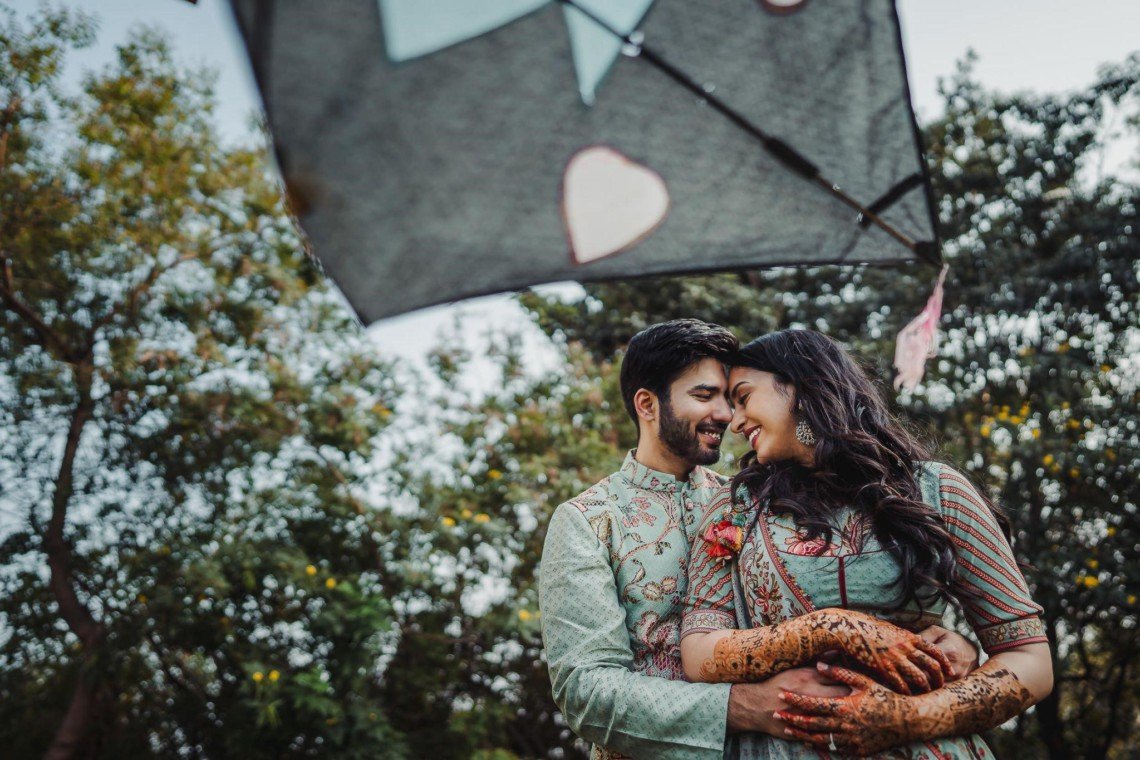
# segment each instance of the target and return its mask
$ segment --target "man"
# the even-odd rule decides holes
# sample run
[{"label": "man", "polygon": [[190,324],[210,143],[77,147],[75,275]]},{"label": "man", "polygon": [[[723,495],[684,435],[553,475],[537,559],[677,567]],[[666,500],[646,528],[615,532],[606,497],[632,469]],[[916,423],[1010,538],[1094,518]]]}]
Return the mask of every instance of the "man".
[{"label": "man", "polygon": [[[632,337],[621,369],[621,387],[626,409],[638,430],[638,447],[628,454],[620,470],[556,509],[549,524],[539,574],[539,594],[544,642],[555,700],[574,732],[593,743],[592,758],[722,758],[729,732],[760,731],[783,737],[784,727],[771,714],[786,705],[778,696],[783,689],[813,696],[844,696],[848,687],[825,680],[815,668],[796,668],[760,684],[702,684],[685,682],[680,660],[680,625],[690,544],[706,506],[724,478],[705,468],[719,460],[720,443],[733,414],[726,397],[725,363],[738,346],[735,337],[723,328],[688,318],[654,325]],[[959,663],[975,659],[964,639],[943,645]],[[931,629],[923,637],[946,637],[943,629]]]}]

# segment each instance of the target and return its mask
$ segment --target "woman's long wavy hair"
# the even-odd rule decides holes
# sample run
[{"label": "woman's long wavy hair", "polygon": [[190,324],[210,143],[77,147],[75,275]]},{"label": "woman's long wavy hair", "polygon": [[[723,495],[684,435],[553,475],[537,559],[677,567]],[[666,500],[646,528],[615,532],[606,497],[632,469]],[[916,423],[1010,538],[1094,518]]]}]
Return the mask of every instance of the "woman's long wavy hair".
[{"label": "woman's long wavy hair", "polygon": [[[924,502],[916,476],[921,462],[931,459],[930,450],[907,431],[889,412],[886,404],[867,373],[832,339],[811,330],[784,330],[763,336],[740,348],[732,364],[772,373],[778,384],[792,395],[795,419],[806,421],[816,436],[813,468],[790,460],[761,465],[751,451],[742,459],[741,469],[731,482],[734,495],[745,485],[757,504],[779,514],[790,514],[798,527],[813,539],[833,537],[829,514],[839,507],[849,506],[870,516],[873,531],[881,546],[896,558],[901,571],[894,585],[901,588],[896,610],[915,603],[920,610],[950,596],[949,591],[956,574],[955,553],[950,535],[936,511]],[[988,504],[1008,534],[1008,522],[992,504]]]}]

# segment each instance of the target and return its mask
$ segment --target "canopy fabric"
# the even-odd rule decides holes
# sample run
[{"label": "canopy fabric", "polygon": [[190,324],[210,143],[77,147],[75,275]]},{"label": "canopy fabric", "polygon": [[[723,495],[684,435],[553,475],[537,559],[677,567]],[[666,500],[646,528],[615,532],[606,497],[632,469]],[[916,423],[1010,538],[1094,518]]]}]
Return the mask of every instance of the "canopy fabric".
[{"label": "canopy fabric", "polygon": [[[441,302],[561,280],[593,281],[670,273],[845,262],[894,263],[938,256],[932,201],[907,86],[897,15],[892,0],[462,0],[326,0],[320,3],[231,0],[262,94],[287,191],[315,253],[365,323]],[[760,144],[761,131],[815,166],[826,182],[810,181]],[[870,224],[825,188],[832,183],[880,215],[884,226]],[[640,56],[620,56],[621,36],[635,29],[644,40]],[[703,97],[682,85],[699,82]]]}]

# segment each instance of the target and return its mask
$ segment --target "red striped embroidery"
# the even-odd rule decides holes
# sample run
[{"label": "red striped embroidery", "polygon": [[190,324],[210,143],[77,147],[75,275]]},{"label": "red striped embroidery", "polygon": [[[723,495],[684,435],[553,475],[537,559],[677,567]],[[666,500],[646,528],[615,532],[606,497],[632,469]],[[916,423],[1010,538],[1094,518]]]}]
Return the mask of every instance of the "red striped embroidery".
[{"label": "red striped embroidery", "polygon": [[[1004,577],[1020,591],[1027,594],[1028,590],[1020,574],[1010,570],[1009,565],[988,555],[979,553],[973,545],[961,538],[952,536],[954,543],[966,551],[969,556],[988,565]],[[1012,556],[1008,549],[1003,551],[1001,547],[991,545],[970,526],[955,518],[945,517],[945,522],[955,525],[981,542],[996,554],[1012,561]],[[1004,585],[999,582],[994,585]]]}]

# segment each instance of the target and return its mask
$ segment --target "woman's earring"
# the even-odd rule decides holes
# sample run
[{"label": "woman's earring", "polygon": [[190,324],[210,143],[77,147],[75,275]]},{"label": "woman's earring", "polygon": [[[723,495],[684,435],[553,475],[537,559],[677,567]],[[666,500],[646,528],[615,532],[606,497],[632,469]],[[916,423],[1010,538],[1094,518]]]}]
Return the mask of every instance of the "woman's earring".
[{"label": "woman's earring", "polygon": [[806,420],[801,419],[797,424],[795,430],[795,436],[798,442],[807,447],[812,447],[816,444],[817,440],[814,432],[809,425]]}]

